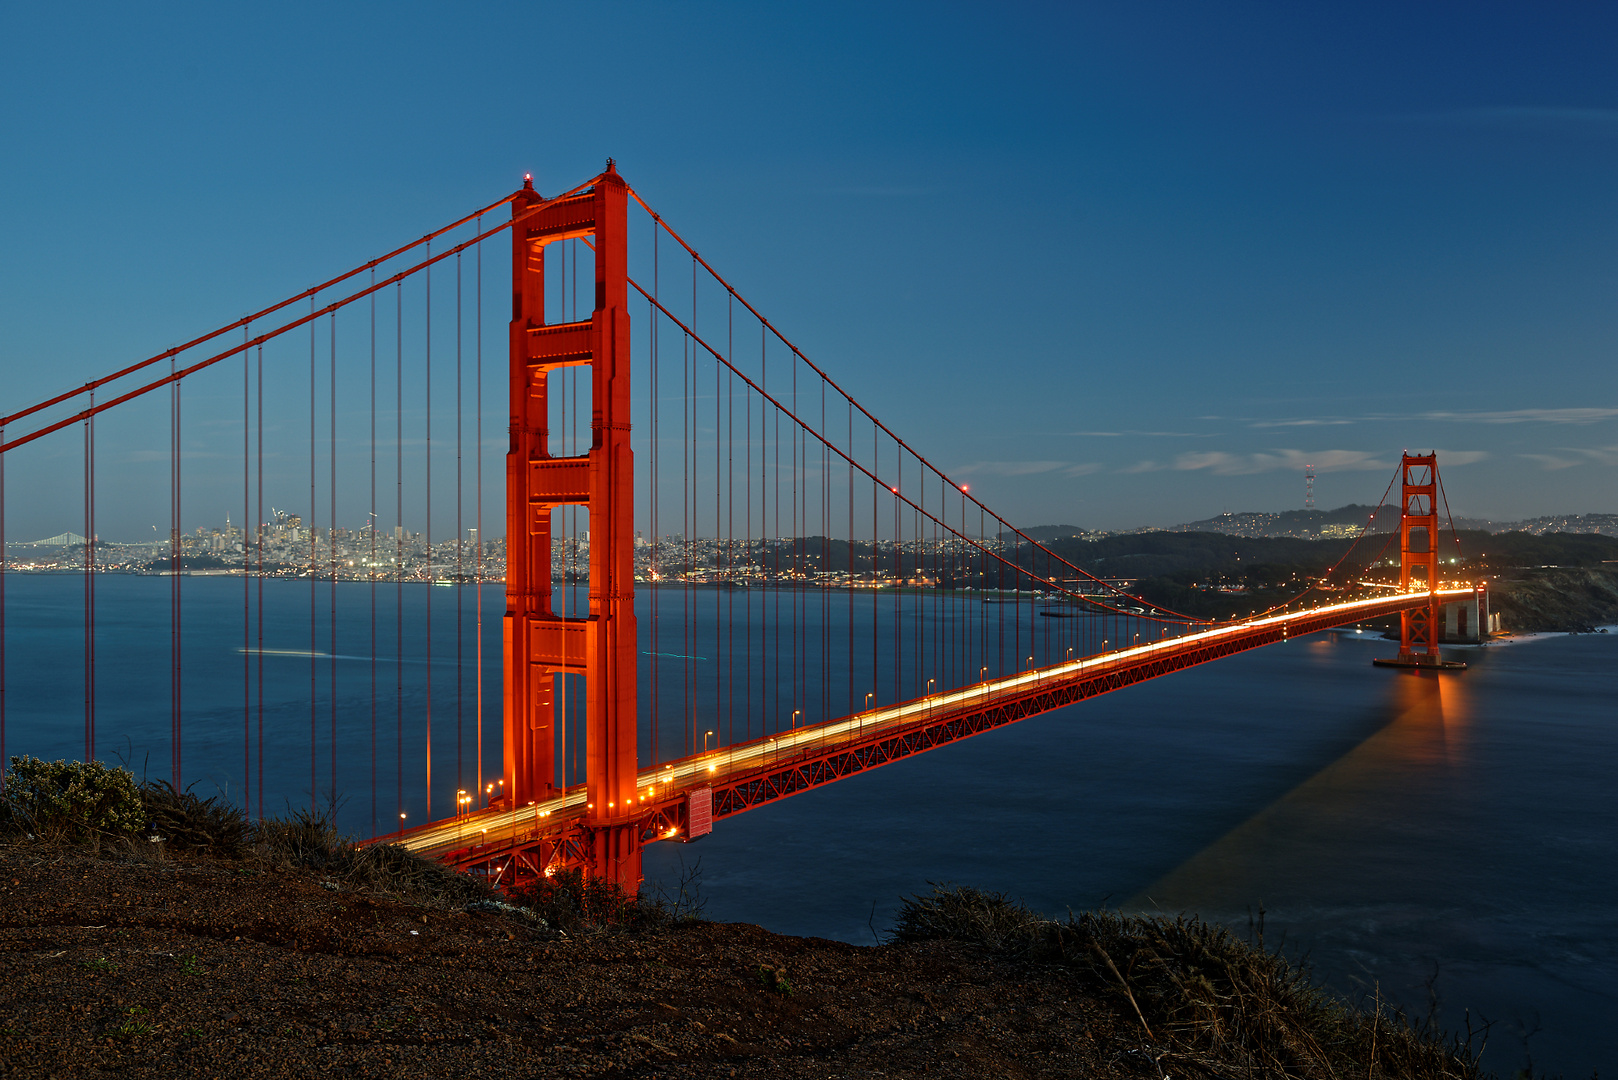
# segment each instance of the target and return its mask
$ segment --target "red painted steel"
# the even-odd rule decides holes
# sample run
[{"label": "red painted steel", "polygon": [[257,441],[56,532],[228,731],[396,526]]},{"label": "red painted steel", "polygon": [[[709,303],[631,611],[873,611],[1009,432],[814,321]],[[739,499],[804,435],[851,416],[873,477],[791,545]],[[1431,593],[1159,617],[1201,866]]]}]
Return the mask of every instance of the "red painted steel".
[{"label": "red painted steel", "polygon": [[[849,727],[851,717],[796,731],[786,753],[769,752],[779,735],[668,763],[644,776],[634,825],[641,841],[694,839],[711,829],[713,822],[901,759],[1113,691],[1252,649],[1342,625],[1385,617],[1433,602],[1427,593],[1397,595],[1255,620],[1073,663],[1058,664],[1033,675],[983,684],[982,689],[939,695],[950,703],[932,708],[924,697],[881,712],[904,719]],[[589,841],[588,811],[572,792],[566,801],[519,821],[486,812],[452,828],[426,826],[404,836],[406,845],[456,866],[509,880],[530,866],[544,872],[569,863]],[[1470,595],[1471,588],[1449,590],[1442,596],[1452,601]]]},{"label": "red painted steel", "polygon": [[[1401,464],[1402,486],[1400,530],[1401,567],[1400,572],[1400,591],[1408,593],[1414,587],[1425,588],[1429,599],[1425,606],[1405,609],[1401,614],[1401,645],[1398,660],[1402,663],[1436,664],[1439,659],[1439,604],[1435,594],[1438,584],[1437,541],[1438,524],[1437,503],[1438,480],[1436,454],[1414,455],[1405,453]],[[1412,533],[1423,533],[1424,548],[1414,548]]]},{"label": "red painted steel", "polygon": [[[505,882],[569,865],[632,889],[639,885],[644,842],[699,838],[725,817],[1078,701],[1239,652],[1349,622],[1399,614],[1403,666],[1443,666],[1438,653],[1440,603],[1474,596],[1472,587],[1440,589],[1436,540],[1440,486],[1435,454],[1402,456],[1399,594],[1254,618],[877,708],[812,726],[794,729],[719,747],[642,772],[638,768],[629,290],[633,288],[696,349],[700,348],[743,387],[750,439],[754,399],[802,429],[804,455],[819,441],[823,475],[837,458],[847,465],[852,549],[855,474],[872,483],[873,530],[882,488],[894,496],[895,578],[903,579],[900,509],[906,506],[984,564],[998,559],[1018,586],[1030,581],[1066,594],[1070,581],[1050,575],[1050,560],[1089,577],[1048,551],[1045,576],[1017,563],[1027,538],[1017,531],[1011,559],[983,535],[984,507],[976,540],[966,532],[967,488],[944,477],[811,363],[654,213],[656,222],[693,257],[693,314],[686,324],[627,272],[627,209],[633,193],[610,162],[600,177],[548,200],[532,184],[440,231],[243,320],[3,419],[5,426],[84,394],[83,409],[0,443],[0,454],[75,423],[85,424],[85,732],[87,757],[95,753],[95,415],[166,385],[172,387],[173,761],[174,782],[180,785],[179,383],[189,375],[258,346],[261,380],[263,342],[310,324],[310,583],[315,583],[314,321],[418,273],[510,228],[514,304],[509,331],[510,442],[507,460],[507,606],[504,621],[504,792],[489,808],[401,833],[407,845],[464,868],[480,868]],[[588,614],[555,611],[552,596],[553,514],[578,505],[589,511]],[[545,247],[579,239],[594,251],[594,308],[584,322],[551,321],[546,306]],[[590,449],[577,457],[552,453],[550,375],[567,367],[590,369]],[[769,331],[822,381],[819,428],[801,417],[795,364],[789,397],[767,390],[762,352]],[[960,529],[948,524],[946,503],[929,510],[922,486],[910,494],[901,457],[893,477],[881,478],[879,434],[937,476],[962,509]],[[569,687],[584,686],[584,782],[570,789],[558,771],[559,722]],[[696,334],[696,264],[727,291],[724,349]],[[730,314],[737,301],[761,323],[759,381],[733,363]],[[168,358],[170,374],[97,404],[96,388]],[[241,344],[180,368],[177,355],[239,326],[246,331]],[[847,400],[849,447],[839,447],[826,428],[825,387]],[[332,421],[330,525],[335,560],[336,492],[336,319],[331,327]],[[1102,580],[1112,593],[1143,605],[1137,613],[1083,594],[1089,609],[1129,618],[1170,616]],[[254,338],[250,324],[307,296],[312,310]],[[316,294],[370,268],[369,285],[315,311]],[[425,258],[382,281],[374,280],[378,264],[426,244]],[[854,410],[873,424],[871,463],[855,460]],[[474,220],[477,235],[435,256],[430,240]],[[734,476],[726,479],[725,543],[735,539]],[[510,220],[483,232],[481,215],[510,202]],[[821,492],[822,568],[826,565],[828,486]],[[336,687],[333,681],[332,774],[336,778]],[[753,517],[750,486],[742,520],[750,542]],[[311,781],[316,740],[311,662]],[[735,415],[726,415],[727,446],[735,437]],[[258,797],[263,799],[261,714]],[[894,636],[896,674],[903,642]],[[311,655],[316,611],[311,593]],[[715,439],[714,476],[722,469]]]},{"label": "red painted steel", "polygon": [[[510,326],[510,447],[507,459],[507,609],[504,620],[506,806],[519,807],[549,799],[557,792],[556,727],[568,674],[582,675],[585,687],[587,805],[584,815],[544,855],[634,889],[640,882],[640,839],[636,824],[636,622],[633,607],[633,461],[630,443],[630,323],[627,305],[627,188],[610,163],[588,190],[546,202],[527,184],[513,199],[513,317]],[[585,505],[590,515],[589,616],[568,619],[552,610],[552,512],[566,505]],[[543,252],[548,243],[589,237],[595,252],[595,307],[588,322],[556,323],[546,319]],[[558,457],[549,452],[549,373],[570,366],[589,366],[592,380],[591,449],[582,457]]]}]

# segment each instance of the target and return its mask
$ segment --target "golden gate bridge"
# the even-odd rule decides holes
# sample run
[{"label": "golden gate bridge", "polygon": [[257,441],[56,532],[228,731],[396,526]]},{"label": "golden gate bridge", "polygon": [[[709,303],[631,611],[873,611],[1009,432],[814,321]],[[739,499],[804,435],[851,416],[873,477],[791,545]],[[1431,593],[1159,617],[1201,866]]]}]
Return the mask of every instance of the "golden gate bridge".
[{"label": "golden gate bridge", "polygon": [[[1441,580],[1437,547],[1442,489],[1435,455],[1405,455],[1391,484],[1400,484],[1398,585],[1358,583],[1349,554],[1282,607],[1212,622],[1155,605],[1027,537],[882,422],[794,344],[643,200],[609,162],[603,174],[547,199],[526,178],[520,190],[373,260],[224,326],[0,419],[0,760],[18,674],[51,687],[53,717],[82,709],[84,758],[98,755],[102,648],[141,649],[169,669],[169,774],[178,789],[186,775],[188,663],[221,664],[186,641],[187,583],[198,549],[184,533],[190,430],[239,428],[232,475],[212,469],[208,500],[225,487],[245,526],[219,563],[240,577],[239,709],[227,723],[211,705],[207,722],[239,733],[240,802],[263,817],[267,772],[291,768],[287,711],[265,657],[306,656],[309,795],[369,789],[371,832],[505,885],[570,866],[634,888],[646,843],[700,838],[720,819],[961,739],[1197,664],[1336,626],[1399,615],[1399,666],[1436,668],[1442,605],[1485,611],[1482,586]],[[6,613],[5,490],[71,494],[83,521],[74,570],[82,580],[82,655],[48,672],[7,673],[6,633],[31,633],[27,613]],[[144,569],[167,580],[168,640],[132,642],[97,624],[108,545],[97,534],[98,468],[150,443],[167,405],[167,470],[170,528]],[[510,248],[503,546],[484,533],[484,329],[484,250]],[[265,580],[290,577],[307,592],[307,649],[290,650]],[[499,656],[500,766],[485,768],[486,657]],[[503,558],[504,608],[498,645],[484,635],[484,585]],[[297,486],[310,510],[291,527],[266,521],[266,502]],[[352,606],[357,588],[369,605],[368,631],[339,630],[339,597]],[[407,649],[406,589],[426,613]],[[406,665],[420,658],[425,693],[406,693]],[[407,827],[410,792],[419,790],[427,821]],[[433,587],[449,585],[435,631]],[[444,758],[449,716],[454,716],[453,766]]]}]

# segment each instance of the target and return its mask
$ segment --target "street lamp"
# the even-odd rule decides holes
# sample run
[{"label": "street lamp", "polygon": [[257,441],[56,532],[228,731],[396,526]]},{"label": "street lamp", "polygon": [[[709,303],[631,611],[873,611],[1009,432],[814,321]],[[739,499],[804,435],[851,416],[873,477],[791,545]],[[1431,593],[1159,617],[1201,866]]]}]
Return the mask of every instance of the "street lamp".
[{"label": "street lamp", "polygon": [[403,811],[399,815],[400,822],[399,831],[399,835],[402,837],[406,815]]},{"label": "street lamp", "polygon": [[865,702],[864,709],[869,712],[871,699],[875,692],[868,692],[865,696]]},{"label": "street lamp", "polygon": [[792,714],[791,726],[793,730],[795,730],[797,718],[802,714],[802,709],[795,709]]}]

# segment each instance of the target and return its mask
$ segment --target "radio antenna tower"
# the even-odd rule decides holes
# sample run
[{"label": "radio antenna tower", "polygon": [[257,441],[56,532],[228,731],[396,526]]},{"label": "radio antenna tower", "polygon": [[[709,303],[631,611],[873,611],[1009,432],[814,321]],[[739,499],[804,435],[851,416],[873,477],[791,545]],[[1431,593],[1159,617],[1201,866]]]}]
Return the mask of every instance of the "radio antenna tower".
[{"label": "radio antenna tower", "polygon": [[1305,474],[1305,483],[1306,489],[1304,510],[1311,511],[1315,509],[1314,489],[1315,469],[1313,465],[1306,465]]}]

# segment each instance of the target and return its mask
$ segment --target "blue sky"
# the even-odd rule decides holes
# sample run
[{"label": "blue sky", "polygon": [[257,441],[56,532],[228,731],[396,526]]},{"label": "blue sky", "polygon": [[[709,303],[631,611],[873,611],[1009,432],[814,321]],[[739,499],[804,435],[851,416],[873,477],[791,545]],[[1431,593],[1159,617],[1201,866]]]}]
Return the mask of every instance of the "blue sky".
[{"label": "blue sky", "polygon": [[607,156],[710,260],[873,411],[1013,521],[1119,528],[1302,505],[1304,464],[1314,463],[1321,506],[1375,500],[1402,448],[1439,450],[1455,512],[1504,519],[1552,512],[1618,512],[1618,11],[1602,5],[1451,4],[777,5],[11,5],[0,8],[0,363],[10,404],[45,396],[228,320],[501,196],[528,170],[547,191],[590,177]]}]

